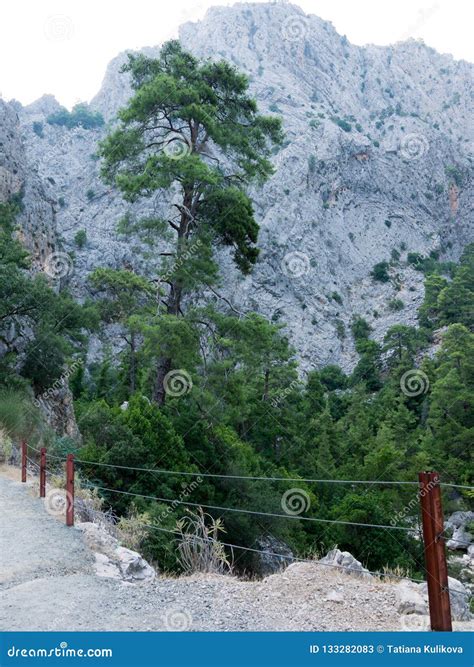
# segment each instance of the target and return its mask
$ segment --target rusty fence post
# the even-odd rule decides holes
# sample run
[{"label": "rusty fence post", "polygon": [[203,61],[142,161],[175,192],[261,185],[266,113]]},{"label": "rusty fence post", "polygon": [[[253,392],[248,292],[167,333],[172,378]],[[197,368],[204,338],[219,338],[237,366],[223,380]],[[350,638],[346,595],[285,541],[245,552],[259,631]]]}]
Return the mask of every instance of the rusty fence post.
[{"label": "rusty fence post", "polygon": [[39,495],[42,499],[45,497],[46,483],[46,448],[42,447],[40,451],[40,468],[39,491]]},{"label": "rusty fence post", "polygon": [[445,548],[445,541],[443,536],[444,524],[439,481],[439,474],[435,472],[419,472],[420,495],[425,561],[427,573],[427,582],[431,627],[432,631],[452,631],[452,627],[448,581],[448,575]]},{"label": "rusty fence post", "polygon": [[26,441],[23,440],[21,443],[21,480],[24,484],[27,480],[27,445]]},{"label": "rusty fence post", "polygon": [[74,526],[74,455],[68,453],[66,463],[66,526]]}]

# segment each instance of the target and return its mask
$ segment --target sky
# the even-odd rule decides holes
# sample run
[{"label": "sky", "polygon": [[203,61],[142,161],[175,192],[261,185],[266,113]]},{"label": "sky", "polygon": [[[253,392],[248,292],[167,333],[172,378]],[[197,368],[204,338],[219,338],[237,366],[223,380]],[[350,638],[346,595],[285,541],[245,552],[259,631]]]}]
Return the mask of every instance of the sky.
[{"label": "sky", "polygon": [[[3,4],[0,13],[0,95],[7,100],[14,98],[27,105],[45,93],[52,94],[68,108],[80,101],[89,101],[99,90],[108,62],[121,51],[156,45],[176,35],[179,25],[187,21],[200,19],[211,5],[233,5],[233,0],[17,0]],[[474,41],[471,34],[474,21],[474,3],[466,0],[292,0],[305,11],[332,22],[338,32],[346,35],[351,42],[358,45],[370,43],[384,45],[411,38],[421,38],[428,45],[443,53],[451,53],[455,58],[474,61]]]}]

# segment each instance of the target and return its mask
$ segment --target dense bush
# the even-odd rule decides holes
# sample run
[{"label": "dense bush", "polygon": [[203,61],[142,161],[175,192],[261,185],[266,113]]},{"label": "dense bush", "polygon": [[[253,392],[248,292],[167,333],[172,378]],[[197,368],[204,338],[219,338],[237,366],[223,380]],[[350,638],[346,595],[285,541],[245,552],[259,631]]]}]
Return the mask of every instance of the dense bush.
[{"label": "dense bush", "polygon": [[389,265],[387,261],[383,261],[376,264],[373,268],[370,275],[372,276],[375,281],[384,282],[388,282],[390,279],[389,272],[388,274]]},{"label": "dense bush", "polygon": [[64,108],[57,112],[47,117],[47,122],[52,125],[57,125],[66,127],[70,129],[77,127],[81,127],[85,129],[93,129],[104,125],[104,117],[98,112],[93,112],[89,110],[86,104],[81,103],[74,106],[71,112]]}]

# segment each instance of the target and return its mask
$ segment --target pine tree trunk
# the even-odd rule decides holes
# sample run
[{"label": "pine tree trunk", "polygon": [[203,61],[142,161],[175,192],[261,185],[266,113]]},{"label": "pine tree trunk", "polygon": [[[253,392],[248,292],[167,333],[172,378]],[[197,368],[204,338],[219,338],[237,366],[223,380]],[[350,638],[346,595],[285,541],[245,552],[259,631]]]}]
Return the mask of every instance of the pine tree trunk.
[{"label": "pine tree trunk", "polygon": [[136,389],[136,335],[132,331],[130,339],[130,373],[129,377],[130,385],[130,394],[134,393]]},{"label": "pine tree trunk", "polygon": [[171,369],[171,359],[163,357],[159,359],[156,370],[155,385],[154,383],[152,398],[157,405],[162,406],[165,404],[166,397],[165,380],[166,375]]},{"label": "pine tree trunk", "polygon": [[[191,213],[193,197],[193,188],[184,191],[183,198],[183,206],[181,212],[181,219],[178,233],[176,259],[179,263],[183,240],[187,238],[189,234],[189,227],[193,220],[193,213]],[[155,381],[152,397],[153,401],[160,406],[164,406],[166,398],[165,379],[167,374],[172,368],[172,359],[165,357],[161,357],[157,363]],[[167,314],[172,315],[177,317],[182,315],[181,304],[183,293],[183,289],[182,285],[178,280],[174,280],[171,284],[166,304]]]}]

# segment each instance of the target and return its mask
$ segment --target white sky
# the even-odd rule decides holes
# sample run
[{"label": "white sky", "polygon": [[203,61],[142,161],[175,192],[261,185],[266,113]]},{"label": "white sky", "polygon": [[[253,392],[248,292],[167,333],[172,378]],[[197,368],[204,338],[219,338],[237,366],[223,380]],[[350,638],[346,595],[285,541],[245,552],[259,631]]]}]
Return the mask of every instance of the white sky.
[{"label": "white sky", "polygon": [[[24,104],[30,103],[45,93],[52,93],[63,104],[69,107],[78,101],[89,100],[98,91],[108,62],[120,51],[158,44],[177,34],[177,28],[183,21],[201,19],[209,5],[234,5],[233,0],[80,0],[15,0],[2,3],[0,11],[0,92],[4,99],[16,98]],[[474,21],[474,3],[467,0],[292,0],[304,10],[332,22],[339,34],[346,34],[351,43],[360,44],[372,43],[384,45],[412,37],[421,39],[442,53],[450,53],[457,59],[474,60],[474,41],[471,34]]]}]

